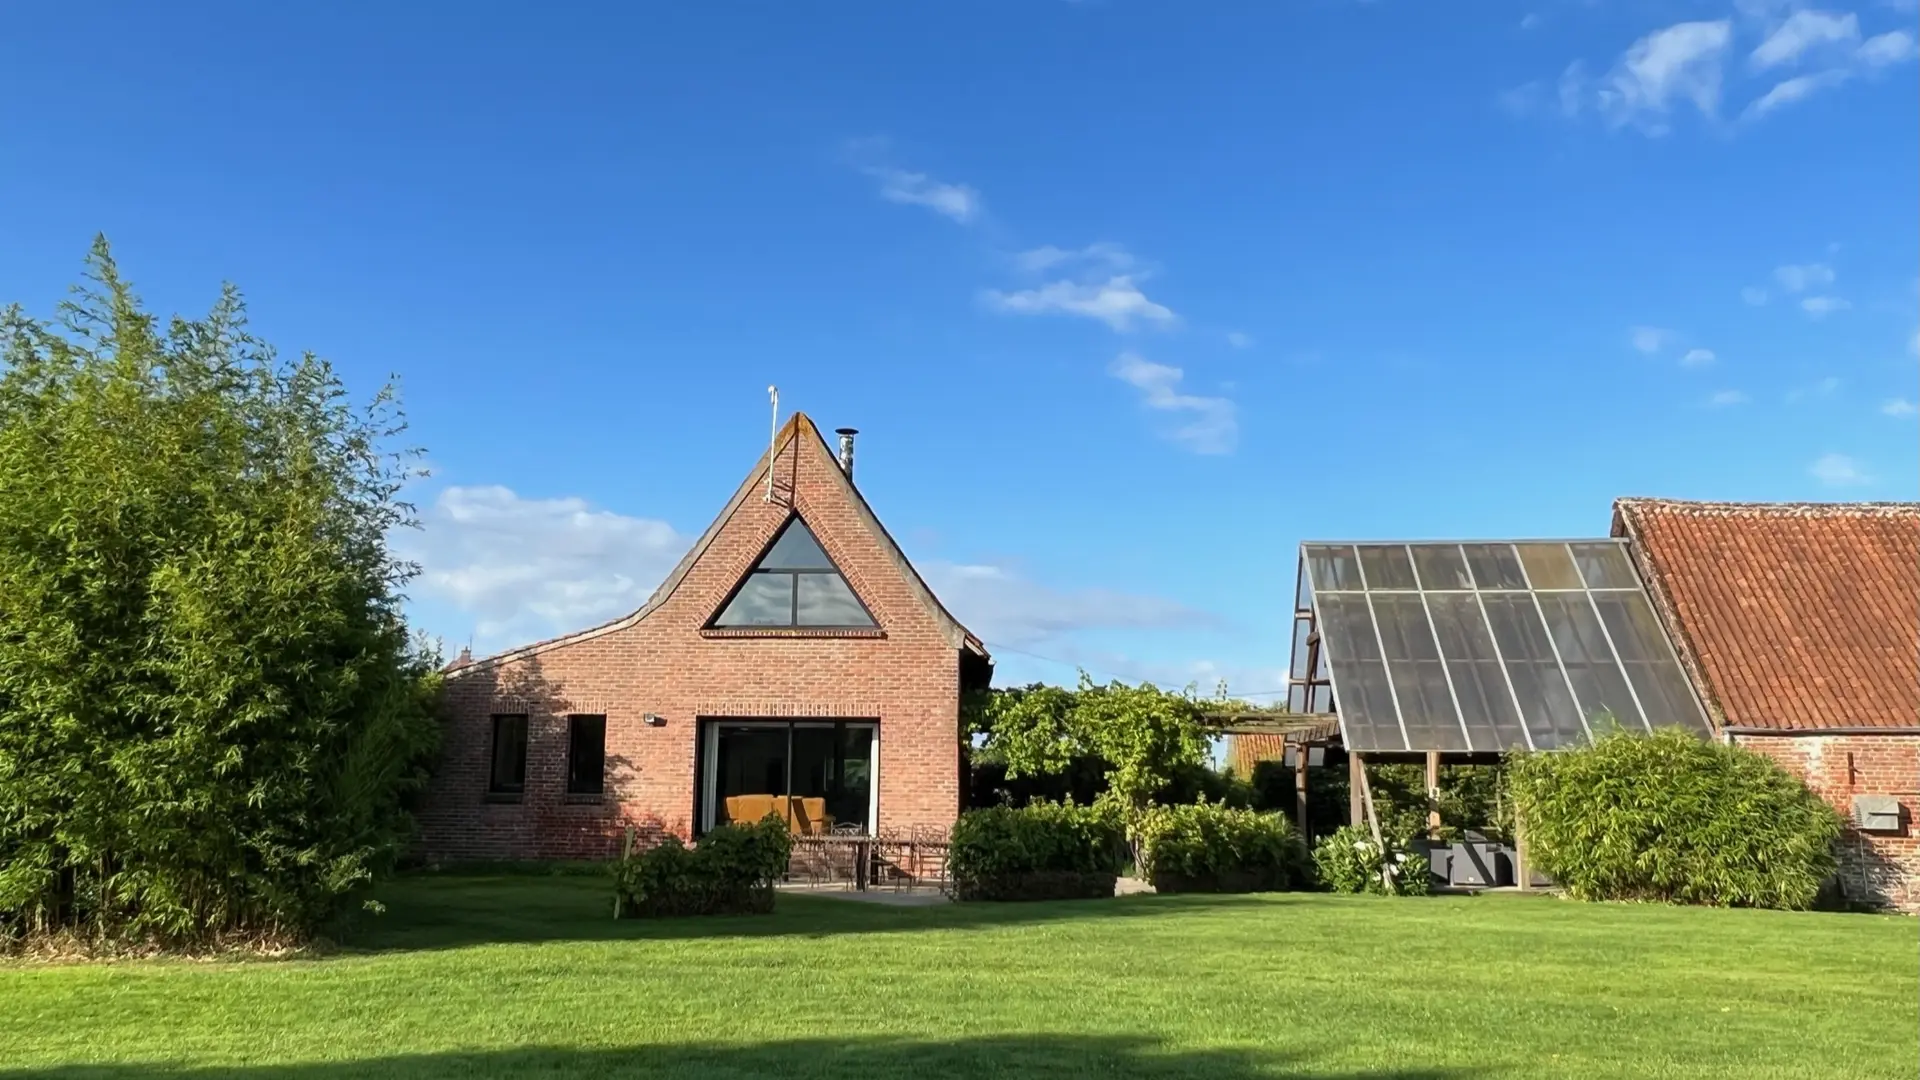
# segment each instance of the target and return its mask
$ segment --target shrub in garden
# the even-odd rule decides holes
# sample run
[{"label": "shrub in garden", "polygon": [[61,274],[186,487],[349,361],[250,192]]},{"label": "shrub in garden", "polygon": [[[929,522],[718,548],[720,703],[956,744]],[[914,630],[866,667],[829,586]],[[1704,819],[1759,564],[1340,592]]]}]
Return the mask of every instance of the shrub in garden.
[{"label": "shrub in garden", "polygon": [[226,941],[286,943],[320,928],[405,849],[412,831],[406,804],[436,740],[434,658],[408,640],[399,591],[413,569],[390,552],[386,539],[413,520],[398,492],[413,471],[391,444],[404,426],[387,392],[356,404],[323,360],[282,358],[246,332],[243,303],[229,287],[205,319],[164,322],[143,311],[100,240],[93,251],[88,284],[51,325],[0,310],[0,945],[29,936],[70,935],[91,946],[200,946]]},{"label": "shrub in garden", "polygon": [[1201,802],[1187,805],[1151,806],[1136,818],[1131,828],[1132,838],[1141,859],[1140,872],[1160,892],[1228,892],[1277,891],[1307,887],[1313,878],[1309,854],[1291,822],[1282,813],[1233,808],[1221,803]]},{"label": "shrub in garden", "polygon": [[1125,837],[1113,805],[1077,806],[1070,803],[1035,802],[1019,808],[993,807],[969,811],[960,816],[950,834],[949,870],[957,898],[964,900],[1017,900],[1112,896],[1123,857]]},{"label": "shrub in garden", "polygon": [[1602,736],[1591,747],[1519,756],[1510,767],[1512,790],[1522,818],[1530,861],[1578,898],[1798,909],[1810,908],[1835,866],[1834,845],[1843,825],[1838,813],[1768,757],[1739,747],[1710,742],[1675,728],[1644,737],[1618,732]]},{"label": "shrub in garden", "polygon": [[771,817],[757,824],[724,824],[708,832],[690,849],[673,836],[646,851],[625,854],[613,867],[616,897],[616,917],[651,917],[772,912],[775,881],[786,871],[792,848],[792,835],[786,823]]},{"label": "shrub in garden", "polygon": [[1313,851],[1313,861],[1321,884],[1333,892],[1415,896],[1428,895],[1431,886],[1428,860],[1416,845],[1397,843],[1388,837],[1385,846],[1376,842],[1367,828],[1349,824],[1322,838]]}]

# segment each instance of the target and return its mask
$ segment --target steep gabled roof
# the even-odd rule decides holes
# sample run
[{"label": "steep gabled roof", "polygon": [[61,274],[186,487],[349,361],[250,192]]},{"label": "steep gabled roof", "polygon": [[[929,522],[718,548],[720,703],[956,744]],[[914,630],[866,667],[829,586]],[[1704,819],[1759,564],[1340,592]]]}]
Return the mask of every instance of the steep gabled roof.
[{"label": "steep gabled roof", "polygon": [[1920,730],[1920,503],[1780,504],[1695,502],[1632,498],[1615,502],[1614,535],[1627,537],[1667,627],[1719,727],[1795,731],[1849,729]]},{"label": "steep gabled roof", "polygon": [[718,536],[725,523],[745,501],[766,490],[769,469],[790,446],[797,453],[815,453],[828,466],[824,471],[843,487],[859,517],[883,553],[901,571],[910,588],[954,648],[988,657],[984,644],[953,617],[932,592],[834,458],[821,433],[807,415],[796,411],[775,436],[774,445],[762,456],[722,510],[640,609],[626,616],[601,625],[524,646],[446,670],[447,678],[457,678],[565,645],[601,636],[639,623],[667,601]]}]

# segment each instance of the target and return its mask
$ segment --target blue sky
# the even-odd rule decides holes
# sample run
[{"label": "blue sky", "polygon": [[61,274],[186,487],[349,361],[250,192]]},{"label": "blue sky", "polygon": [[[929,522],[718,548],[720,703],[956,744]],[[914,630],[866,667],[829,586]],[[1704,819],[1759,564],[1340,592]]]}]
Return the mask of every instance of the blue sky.
[{"label": "blue sky", "polygon": [[1282,688],[1296,547],[1300,539],[1602,535],[1620,494],[1753,500],[1914,497],[1920,148],[1913,3],[1623,0],[1018,3],[577,4],[85,5],[14,2],[0,46],[0,297],[49,313],[99,230],[155,309],[199,312],[225,279],[246,290],[257,330],[286,349],[321,352],[364,394],[394,372],[435,474],[417,488],[425,528],[401,541],[427,570],[411,591],[422,626],[482,651],[597,622],[635,607],[723,503],[766,442],[768,383],[826,427],[859,426],[861,488],[949,605],[996,648],[1002,682],[1112,674],[1261,694]]}]

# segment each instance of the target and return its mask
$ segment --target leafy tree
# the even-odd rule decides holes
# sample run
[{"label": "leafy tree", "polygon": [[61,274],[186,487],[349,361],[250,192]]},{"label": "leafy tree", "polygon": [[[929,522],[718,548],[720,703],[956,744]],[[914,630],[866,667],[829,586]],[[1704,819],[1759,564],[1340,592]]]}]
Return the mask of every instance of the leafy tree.
[{"label": "leafy tree", "polygon": [[970,732],[985,737],[980,755],[1003,765],[1009,778],[1064,774],[1076,761],[1095,759],[1101,763],[1108,796],[1130,810],[1141,809],[1187,770],[1205,764],[1209,754],[1208,705],[1189,690],[1173,693],[1145,684],[1134,687],[1117,682],[1098,686],[1083,671],[1076,691],[1038,684],[1020,688],[990,691],[973,699],[968,710]]},{"label": "leafy tree", "polygon": [[229,285],[205,319],[161,322],[142,309],[101,239],[94,245],[86,281],[48,326],[11,307],[0,313],[0,937],[68,929],[94,939],[182,944],[238,935],[293,937],[314,929],[403,849],[410,829],[404,802],[434,741],[432,656],[408,643],[397,592],[413,570],[390,555],[386,534],[412,520],[399,494],[411,457],[387,449],[404,428],[390,387],[356,408],[328,365],[310,354],[287,362],[247,332],[241,298]]}]

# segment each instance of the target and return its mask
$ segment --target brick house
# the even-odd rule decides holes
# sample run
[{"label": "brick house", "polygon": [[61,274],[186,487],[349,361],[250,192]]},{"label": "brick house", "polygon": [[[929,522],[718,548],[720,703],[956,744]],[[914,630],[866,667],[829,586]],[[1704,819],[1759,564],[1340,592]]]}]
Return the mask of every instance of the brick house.
[{"label": "brick house", "polygon": [[852,432],[844,429],[837,459],[809,418],[796,412],[717,517],[640,610],[613,622],[482,659],[455,661],[446,674],[442,757],[420,810],[421,854],[431,861],[509,858],[596,858],[611,855],[629,824],[648,837],[693,836],[734,816],[759,816],[776,799],[804,830],[868,833],[950,825],[963,799],[960,695],[990,682],[992,662],[981,642],[947,612],[896,545],[852,482]]},{"label": "brick house", "polygon": [[1624,499],[1615,504],[1613,535],[1627,539],[1643,580],[1720,737],[1766,754],[1794,772],[1852,822],[1841,844],[1841,885],[1852,898],[1920,911],[1920,838],[1915,835],[1915,814],[1920,811],[1920,504],[1743,504]]}]

